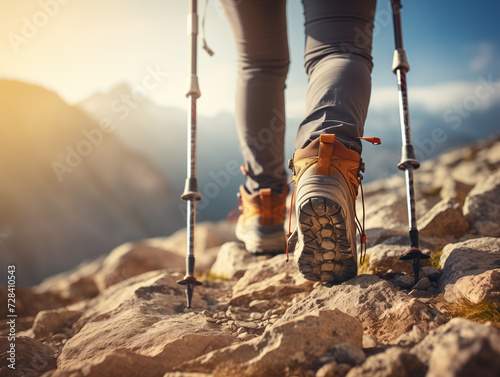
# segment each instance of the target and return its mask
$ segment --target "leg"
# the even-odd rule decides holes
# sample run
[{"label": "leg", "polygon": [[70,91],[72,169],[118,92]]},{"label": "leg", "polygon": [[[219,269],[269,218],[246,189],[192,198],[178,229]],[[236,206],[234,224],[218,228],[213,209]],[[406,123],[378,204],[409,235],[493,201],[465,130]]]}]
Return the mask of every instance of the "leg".
[{"label": "leg", "polygon": [[296,151],[294,155],[294,175],[296,194],[297,234],[297,245],[295,251],[298,256],[298,266],[304,277],[310,280],[338,283],[351,279],[357,274],[356,233],[355,220],[355,203],[359,182],[361,144],[355,137],[363,135],[363,125],[366,117],[370,95],[371,45],[375,0],[356,0],[344,1],[322,0],[303,0],[306,23],[306,42],[305,65],[310,79],[306,102],[306,117],[296,133]]},{"label": "leg", "polygon": [[306,47],[305,56],[305,67],[310,80],[306,101],[306,115],[297,132],[295,142],[296,149],[304,148],[322,133],[336,134],[337,139],[349,148],[361,153],[361,143],[354,138],[362,135],[370,98],[372,59],[371,55],[373,22],[375,11],[376,0],[357,0],[343,1],[321,0],[303,0],[305,19]]},{"label": "leg", "polygon": [[286,22],[286,0],[269,1],[257,0],[221,0],[233,31],[238,57],[238,81],[236,97],[236,119],[239,138],[246,170],[248,175],[245,187],[250,194],[255,194],[262,188],[271,188],[274,193],[281,193],[286,182],[286,172],[284,166],[284,138],[285,126],[284,91],[289,62]]},{"label": "leg", "polygon": [[248,174],[246,182],[240,189],[242,213],[238,220],[235,233],[238,239],[245,243],[246,249],[252,253],[276,253],[283,252],[285,248],[285,236],[283,226],[285,215],[285,202],[287,191],[286,181],[287,177],[284,165],[284,136],[285,128],[284,91],[289,62],[286,22],[286,0],[222,0],[233,31],[238,57],[238,81],[236,99],[236,118],[238,133],[246,170]]}]

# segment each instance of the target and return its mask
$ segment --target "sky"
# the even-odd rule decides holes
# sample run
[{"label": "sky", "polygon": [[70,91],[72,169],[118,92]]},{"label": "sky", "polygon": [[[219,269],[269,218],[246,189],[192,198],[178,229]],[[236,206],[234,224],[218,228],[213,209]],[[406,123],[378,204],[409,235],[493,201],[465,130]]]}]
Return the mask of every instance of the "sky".
[{"label": "sky", "polygon": [[[186,30],[187,0],[0,0],[0,77],[17,79],[40,84],[57,92],[69,103],[76,103],[98,91],[105,92],[122,81],[140,90],[144,79],[152,69],[161,73],[159,85],[145,93],[149,99],[161,105],[184,107],[188,70],[188,40]],[[498,21],[500,3],[493,1],[459,1],[403,0],[402,20],[404,42],[411,68],[408,77],[410,103],[421,105],[432,111],[442,111],[472,94],[482,79],[498,82],[500,71],[500,27]],[[216,52],[213,57],[200,50],[198,62],[202,97],[199,102],[199,111],[202,115],[215,116],[221,112],[233,112],[236,77],[236,58],[230,29],[218,0],[210,0],[205,23],[208,44]],[[390,69],[394,47],[393,32],[389,1],[379,0],[375,20],[372,107],[381,108],[396,101],[395,78]],[[288,0],[289,41],[291,53],[291,65],[287,83],[286,97],[288,116],[301,116],[308,82],[303,67],[303,15],[301,3],[297,0]],[[480,104],[485,107],[498,100],[500,94],[496,91]],[[199,1],[200,14],[206,1]]]}]

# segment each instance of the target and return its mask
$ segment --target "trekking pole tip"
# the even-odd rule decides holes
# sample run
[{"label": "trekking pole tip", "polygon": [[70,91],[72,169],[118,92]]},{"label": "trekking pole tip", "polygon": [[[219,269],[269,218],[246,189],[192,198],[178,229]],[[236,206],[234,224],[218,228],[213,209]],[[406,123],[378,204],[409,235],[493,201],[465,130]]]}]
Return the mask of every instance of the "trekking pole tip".
[{"label": "trekking pole tip", "polygon": [[193,289],[191,285],[189,284],[187,284],[185,288],[186,293],[187,305],[187,309],[191,309],[191,304],[193,292]]},{"label": "trekking pole tip", "polygon": [[197,280],[194,276],[190,275],[191,276],[185,276],[182,280],[178,280],[176,284],[185,285],[185,291],[187,303],[187,309],[191,309],[191,306],[192,298],[194,290],[194,286],[202,285],[202,283]]},{"label": "trekking pole tip", "polygon": [[422,259],[426,259],[430,258],[430,256],[421,252],[419,249],[413,248],[408,253],[404,255],[399,258],[401,260],[411,260],[413,273],[414,274],[415,284],[419,281],[420,261]]}]

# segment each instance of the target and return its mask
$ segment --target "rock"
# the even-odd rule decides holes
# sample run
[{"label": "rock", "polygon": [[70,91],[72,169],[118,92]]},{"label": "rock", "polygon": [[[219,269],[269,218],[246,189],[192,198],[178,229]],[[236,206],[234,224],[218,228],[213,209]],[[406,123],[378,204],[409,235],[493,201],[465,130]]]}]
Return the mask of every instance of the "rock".
[{"label": "rock", "polygon": [[416,298],[422,298],[423,296],[422,292],[420,292],[420,291],[416,289],[412,289],[408,294],[410,296]]},{"label": "rock", "polygon": [[168,269],[174,271],[184,271],[185,265],[185,258],[162,249],[149,246],[139,243],[126,243],[116,248],[105,258],[102,268],[96,278],[100,290],[104,289],[129,278],[146,272],[164,269]]},{"label": "rock", "polygon": [[423,277],[414,285],[413,289],[416,289],[421,291],[426,290],[431,287],[431,283],[428,277]]},{"label": "rock", "polygon": [[[50,292],[42,293],[37,293],[22,287],[16,287],[15,293],[16,295],[16,313],[18,317],[34,317],[39,311],[59,308],[68,305],[69,301],[61,297],[59,294]],[[1,297],[8,297],[8,285],[0,285],[0,293]],[[0,313],[7,313],[7,299],[3,300],[0,300]]]},{"label": "rock", "polygon": [[252,263],[267,259],[265,256],[255,256],[246,251],[243,243],[239,242],[229,242],[222,245],[215,261],[210,270],[210,275],[226,279],[238,279],[242,277]]},{"label": "rock", "polygon": [[270,304],[269,300],[253,300],[253,301],[249,303],[249,308],[258,312],[260,312],[269,308],[269,304]]},{"label": "rock", "polygon": [[52,293],[57,294],[64,299],[71,303],[79,302],[86,299],[95,297],[100,292],[95,277],[101,268],[105,257],[102,256],[90,262],[83,262],[79,265],[68,272],[64,272],[44,279],[39,285],[34,287],[32,291],[39,293]]},{"label": "rock", "polygon": [[384,352],[371,356],[361,365],[350,370],[346,377],[424,377],[426,372],[426,366],[421,362],[417,356],[397,347],[391,347]]},{"label": "rock", "polygon": [[255,322],[251,322],[235,321],[235,325],[238,327],[244,328],[247,329],[254,329],[258,328],[258,326]]},{"label": "rock", "polygon": [[472,190],[467,197],[464,204],[463,212],[473,228],[482,236],[491,236],[496,237],[500,236],[500,228],[498,224],[500,224],[500,202],[498,199],[500,196],[500,171],[490,174],[487,178],[477,184]]},{"label": "rock", "polygon": [[139,354],[126,349],[115,349],[86,362],[84,367],[79,370],[70,368],[60,369],[44,374],[43,377],[71,377],[75,376],[84,377],[112,377],[116,376],[137,377],[147,376],[150,377],[163,377],[166,369],[162,360],[157,359]]},{"label": "rock", "polygon": [[210,374],[200,373],[195,373],[175,372],[168,372],[170,373],[166,373],[163,377],[213,377],[211,373]]},{"label": "rock", "polygon": [[[176,283],[177,277],[163,271],[152,271],[132,278],[112,286],[87,303],[84,313],[75,326],[79,331],[66,343],[58,360],[59,368],[80,371],[92,360],[108,357],[108,353],[115,352],[111,360],[119,360],[130,353],[122,354],[118,350],[125,352],[133,351],[138,356],[132,356],[141,360],[145,357],[160,360],[163,374],[180,363],[216,349],[230,345],[236,338],[218,325],[207,323],[205,315],[192,312],[184,313],[185,301],[184,289]],[[206,303],[200,297],[204,286],[200,286],[193,297],[192,308],[205,307]],[[104,362],[99,362],[95,368],[105,368]]]},{"label": "rock", "polygon": [[477,160],[484,162],[493,167],[498,167],[500,164],[500,141],[496,141],[491,145],[484,148],[479,148],[477,156]]},{"label": "rock", "polygon": [[[219,222],[202,222],[196,224],[196,234],[194,248],[194,252],[196,256],[196,261],[197,269],[204,271],[209,270],[214,262],[217,255],[218,250],[224,243],[236,241],[235,232],[235,222],[221,221]],[[157,238],[146,240],[147,245],[169,251],[178,255],[184,258],[187,248],[187,244],[186,229],[184,228],[165,238]]]},{"label": "rock", "polygon": [[327,364],[323,365],[316,373],[315,377],[336,377],[338,370],[338,366],[336,362],[332,361]]},{"label": "rock", "polygon": [[307,368],[312,366],[315,360],[335,344],[348,342],[357,347],[361,347],[363,330],[361,324],[354,318],[338,310],[321,310],[278,324],[267,329],[262,336],[250,340],[246,342],[221,349],[181,365],[179,369],[190,372],[212,373],[218,376],[262,376],[285,375],[286,369],[292,370],[297,367]]},{"label": "rock", "polygon": [[404,274],[400,276],[399,276],[395,279],[395,283],[396,283],[404,287],[409,288],[413,287],[415,285],[415,281],[414,277],[409,275]]},{"label": "rock", "polygon": [[381,342],[389,342],[397,338],[415,325],[419,326],[426,331],[436,326],[436,321],[442,321],[442,314],[434,313],[423,303],[395,289],[390,283],[372,275],[361,275],[341,284],[330,288],[323,286],[316,289],[301,301],[291,306],[276,324],[293,319],[317,309],[324,310],[340,309],[346,313],[358,319],[363,325],[366,332]]},{"label": "rock", "polygon": [[[492,286],[482,293],[480,292],[478,287],[471,287],[472,281],[476,282],[478,280],[474,276],[480,275],[487,271],[500,268],[500,239],[491,237],[484,237],[465,241],[453,244],[449,244],[444,248],[440,257],[440,265],[442,268],[442,275],[439,284],[439,291],[444,294],[444,298],[450,302],[454,302],[462,300],[466,291],[470,293],[471,297],[464,296],[469,300],[473,300],[478,297],[495,296],[495,289],[498,293],[498,287]],[[487,282],[481,287],[485,288],[489,286]],[[460,279],[463,279],[458,287],[457,283]]]},{"label": "rock", "polygon": [[363,335],[363,349],[370,348],[374,348],[379,346],[380,345],[378,341],[372,335],[365,333]]},{"label": "rock", "polygon": [[240,334],[236,337],[239,339],[243,341],[248,340],[254,337],[250,334],[246,332],[245,332]]},{"label": "rock", "polygon": [[443,199],[438,203],[419,220],[420,236],[425,237],[460,236],[464,234],[469,229],[469,224],[462,214],[462,209],[459,201],[455,199]]},{"label": "rock", "polygon": [[207,310],[203,310],[201,313],[203,316],[212,318],[214,314]]},{"label": "rock", "polygon": [[[387,230],[392,230],[398,232],[404,232],[407,228],[407,218],[406,199],[402,196],[395,195],[389,191],[382,194],[374,195],[369,198],[367,194],[365,205],[366,217],[366,229],[372,229],[383,228]],[[361,213],[361,210],[358,206],[357,213]],[[402,187],[404,187],[404,183],[403,181]]]},{"label": "rock", "polygon": [[246,306],[251,302],[255,300],[291,300],[292,295],[295,297],[305,296],[311,290],[314,283],[303,278],[298,269],[296,264],[292,259],[287,263],[284,255],[278,255],[270,259],[264,260],[254,265],[249,266],[244,274],[233,287],[232,298],[230,302],[231,305]]},{"label": "rock", "polygon": [[439,271],[432,267],[428,266],[423,266],[422,269],[422,271],[425,275],[427,277],[432,281],[438,281],[441,275],[441,274]]},{"label": "rock", "polygon": [[7,337],[0,337],[0,348],[2,351],[2,356],[0,359],[0,375],[3,376],[19,377],[24,376],[41,376],[44,372],[57,368],[56,358],[54,356],[56,349],[31,338],[22,336],[17,336],[15,342],[15,370],[13,370],[7,365],[11,364],[9,351],[11,342]]},{"label": "rock", "polygon": [[241,333],[246,333],[248,332],[246,328],[244,327],[239,327],[236,333],[239,335],[243,334]]},{"label": "rock", "polygon": [[170,373],[164,373],[166,374],[162,377],[213,377],[212,374],[213,373],[208,374],[204,373],[194,373],[176,372],[172,372]]},{"label": "rock", "polygon": [[256,312],[252,312],[250,315],[250,319],[255,320],[261,320],[263,318],[263,314],[261,313]]},{"label": "rock", "polygon": [[337,369],[337,376],[340,377],[345,377],[347,374],[352,368],[350,365],[346,364],[338,364]]},{"label": "rock", "polygon": [[[394,232],[398,234],[402,232],[407,233],[407,216],[405,190],[405,179],[400,175],[394,175],[388,179],[372,182],[363,186],[365,195],[366,230],[372,230],[372,234],[368,233],[367,242],[371,243],[370,239],[379,234],[384,238],[388,232]],[[363,209],[360,201],[357,201],[357,213],[361,214]]]},{"label": "rock", "polygon": [[[454,290],[469,301],[473,303],[479,303],[486,301],[493,303],[500,310],[500,269],[496,269],[494,270],[490,270],[478,275],[465,276],[458,279],[454,286]],[[449,300],[452,292],[451,291],[446,295]],[[456,297],[452,300],[459,300],[459,297]]]},{"label": "rock", "polygon": [[[366,239],[366,248],[370,248],[381,243],[390,238],[398,236],[404,236],[408,232],[387,229],[383,228],[372,228],[368,229],[365,229]],[[359,250],[360,245],[358,245],[358,254]]]},{"label": "rock", "polygon": [[462,205],[464,204],[466,196],[467,196],[474,186],[458,181],[454,179],[449,176],[446,176],[443,181],[443,185],[439,195],[443,199],[454,199],[458,201]]},{"label": "rock", "polygon": [[413,326],[412,330],[408,332],[403,334],[398,338],[393,343],[401,347],[406,347],[413,346],[421,341],[422,341],[427,334],[421,327],[417,326]]},{"label": "rock", "polygon": [[[410,244],[409,237],[405,236],[397,236],[386,240],[380,244],[368,249],[367,248],[368,264],[363,272],[380,275],[384,275],[390,272],[403,272],[408,275],[412,274],[412,270],[411,263],[398,259],[402,256],[407,254],[410,248]],[[421,251],[428,255],[433,248],[431,244],[421,239]],[[422,260],[422,264],[429,263],[427,260]]]},{"label": "rock", "polygon": [[[150,271],[164,269],[183,271],[185,267],[186,235],[186,230],[182,229],[168,238],[153,238],[134,243],[130,242],[117,247],[106,256],[101,257],[91,262],[84,262],[69,272],[62,273],[46,279],[33,290],[38,293],[53,293],[58,295],[68,303],[72,303],[94,297],[105,288],[134,276]],[[225,222],[219,223],[205,223],[197,224],[196,232],[195,247],[197,254],[196,266],[198,271],[208,270],[214,261],[221,244],[234,238],[234,226]]]},{"label": "rock", "polygon": [[41,339],[46,338],[53,334],[61,332],[67,327],[71,328],[72,324],[81,316],[80,312],[63,308],[51,310],[40,311],[35,318],[33,326],[33,331],[36,339]]},{"label": "rock", "polygon": [[483,179],[491,175],[491,172],[487,163],[482,162],[474,161],[463,161],[452,170],[451,175],[453,179],[462,181],[467,184],[471,185],[475,185]]},{"label": "rock", "polygon": [[143,273],[156,270],[167,269],[174,271],[183,271],[185,267],[185,258],[166,250],[160,248],[149,246],[144,242],[129,242],[121,245],[112,250],[107,256],[90,263],[84,263],[69,273],[60,274],[45,280],[34,290],[38,292],[51,292],[60,294],[71,302],[76,302],[85,299],[94,297],[101,291],[112,285]]},{"label": "rock", "polygon": [[426,377],[449,377],[468,376],[497,377],[500,372],[500,332],[490,326],[459,318],[454,318],[444,325],[430,332],[423,341],[412,349],[411,353],[417,356],[425,363],[430,366]]},{"label": "rock", "polygon": [[339,364],[347,364],[351,366],[356,366],[362,364],[366,359],[365,355],[361,349],[356,347],[349,343],[342,343],[332,347],[327,353]]},{"label": "rock", "polygon": [[[22,335],[34,338],[34,334],[31,328],[33,324],[35,317],[31,316],[26,317],[20,317],[16,318],[16,332],[18,336]],[[0,321],[0,336],[8,335],[10,331],[10,327],[8,321]],[[7,312],[2,312],[5,313]]]}]

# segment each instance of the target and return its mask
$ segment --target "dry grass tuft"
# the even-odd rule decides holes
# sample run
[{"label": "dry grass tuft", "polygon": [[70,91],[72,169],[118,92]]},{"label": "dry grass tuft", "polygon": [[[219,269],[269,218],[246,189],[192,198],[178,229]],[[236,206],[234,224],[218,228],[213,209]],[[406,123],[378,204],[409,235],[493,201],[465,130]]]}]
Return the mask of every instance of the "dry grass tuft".
[{"label": "dry grass tuft", "polygon": [[449,319],[458,317],[468,319],[480,323],[491,322],[492,325],[500,329],[500,313],[496,306],[492,302],[486,301],[478,303],[474,303],[464,297],[459,302],[453,303],[449,303],[445,301],[443,295],[439,295],[436,299],[436,307]]},{"label": "dry grass tuft", "polygon": [[364,262],[360,265],[359,266],[358,271],[358,275],[361,275],[367,273],[369,265],[370,257],[370,255],[365,255]]},{"label": "dry grass tuft", "polygon": [[442,186],[438,186],[440,187],[432,187],[426,192],[423,195],[427,197],[435,197],[439,196],[441,191],[442,191]]},{"label": "dry grass tuft", "polygon": [[430,261],[432,267],[439,271],[443,270],[442,269],[440,266],[440,258],[442,253],[442,249],[437,249],[432,253]]},{"label": "dry grass tuft", "polygon": [[228,281],[230,279],[226,276],[218,275],[210,272],[208,271],[204,272],[203,272],[198,279],[199,280],[201,281],[206,280],[224,281]]}]

